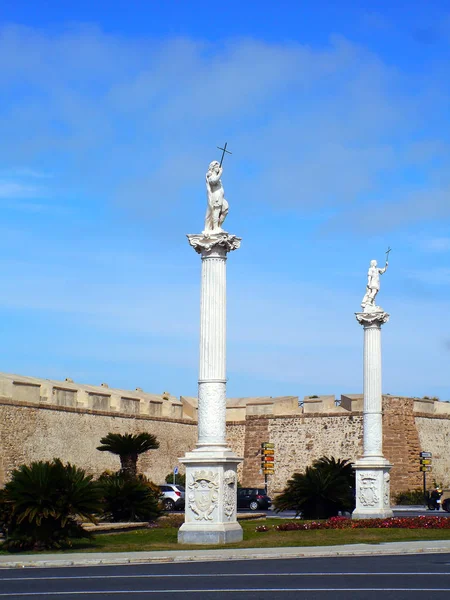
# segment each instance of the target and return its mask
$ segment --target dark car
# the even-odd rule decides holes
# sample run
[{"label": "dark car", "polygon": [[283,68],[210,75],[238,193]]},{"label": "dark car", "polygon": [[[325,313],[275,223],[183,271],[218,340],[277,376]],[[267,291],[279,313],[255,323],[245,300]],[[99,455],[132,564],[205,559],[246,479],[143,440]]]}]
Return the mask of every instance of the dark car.
[{"label": "dark car", "polygon": [[238,488],[237,493],[237,508],[240,509],[248,508],[253,511],[260,510],[268,510],[272,503],[271,500],[267,495],[264,489],[260,488]]},{"label": "dark car", "polygon": [[450,490],[446,488],[443,492],[441,499],[441,505],[443,510],[447,512],[450,512]]}]

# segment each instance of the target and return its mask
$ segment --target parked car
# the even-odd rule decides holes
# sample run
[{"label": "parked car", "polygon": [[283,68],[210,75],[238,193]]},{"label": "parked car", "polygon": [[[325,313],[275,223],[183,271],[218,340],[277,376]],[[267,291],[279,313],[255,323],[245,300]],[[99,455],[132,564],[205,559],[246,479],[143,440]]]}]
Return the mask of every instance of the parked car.
[{"label": "parked car", "polygon": [[237,508],[239,509],[248,508],[253,511],[260,510],[265,510],[269,509],[272,503],[271,500],[267,495],[264,489],[260,488],[238,488],[237,493]]},{"label": "parked car", "polygon": [[185,505],[185,489],[182,485],[168,484],[159,485],[160,490],[163,495],[162,502],[163,508],[166,510],[180,510],[184,509]]},{"label": "parked car", "polygon": [[450,512],[450,490],[448,489],[444,489],[441,498],[441,508],[447,512]]}]

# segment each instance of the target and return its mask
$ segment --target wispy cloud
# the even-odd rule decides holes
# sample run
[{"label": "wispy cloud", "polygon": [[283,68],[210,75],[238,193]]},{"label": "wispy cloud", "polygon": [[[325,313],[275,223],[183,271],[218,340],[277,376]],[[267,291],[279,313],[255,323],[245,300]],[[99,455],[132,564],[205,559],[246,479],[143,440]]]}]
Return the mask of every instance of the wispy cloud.
[{"label": "wispy cloud", "polygon": [[13,178],[38,179],[49,179],[53,177],[53,175],[47,172],[34,169],[26,167],[18,167],[5,169],[0,170],[0,177]]},{"label": "wispy cloud", "polygon": [[434,252],[446,252],[450,250],[450,237],[438,237],[440,238],[427,239],[422,242],[422,248],[427,251]]},{"label": "wispy cloud", "polygon": [[432,285],[441,286],[446,286],[450,284],[450,268],[432,268],[425,270],[416,270],[410,271],[407,275],[408,277],[421,283]]},{"label": "wispy cloud", "polygon": [[0,199],[17,199],[30,198],[35,197],[39,195],[39,190],[34,186],[29,185],[21,183],[9,181],[0,181]]},{"label": "wispy cloud", "polygon": [[[21,27],[3,27],[0,31],[0,57],[0,69],[4,86],[21,82],[28,94],[6,107],[6,117],[0,127],[0,132],[11,141],[0,155],[24,164],[37,155],[54,159],[55,167],[64,170],[68,160],[73,168],[66,175],[71,186],[88,181],[92,191],[117,202],[128,213],[153,224],[169,219],[172,212],[184,215],[186,199],[198,195],[199,179],[219,139],[232,139],[235,153],[227,165],[227,185],[238,190],[249,208],[256,200],[277,211],[313,212],[326,206],[339,214],[346,207],[334,228],[367,229],[363,216],[376,195],[378,205],[389,202],[388,189],[399,198],[389,223],[402,224],[406,219],[447,214],[447,195],[440,188],[432,192],[435,210],[416,211],[417,195],[423,192],[414,184],[407,191],[399,182],[411,168],[423,174],[435,157],[442,157],[442,136],[438,126],[417,142],[421,115],[428,110],[441,111],[441,100],[428,80],[412,80],[391,67],[370,51],[337,35],[321,50],[297,43],[270,43],[249,39],[236,39],[217,44],[188,39],[131,41],[88,26],[52,35]],[[425,166],[417,157],[426,154],[429,158]],[[418,143],[415,151],[406,151],[410,143]],[[441,167],[447,169],[450,161],[444,158]],[[442,115],[448,105],[442,103]]]},{"label": "wispy cloud", "polygon": [[[248,392],[261,393],[269,378],[277,389],[287,381],[295,394],[299,386],[315,380],[314,393],[333,383],[361,391],[362,332],[352,315],[361,302],[368,259],[383,255],[366,241],[382,237],[379,248],[384,249],[383,231],[450,217],[450,140],[447,126],[448,98],[444,64],[424,74],[404,73],[364,47],[336,35],[320,47],[298,43],[235,39],[212,43],[196,39],[132,39],[105,33],[94,27],[77,27],[59,32],[17,27],[0,27],[0,135],[9,142],[0,146],[0,198],[3,206],[28,211],[54,210],[67,194],[81,217],[49,223],[47,215],[16,219],[2,245],[17,262],[2,260],[2,306],[14,323],[10,337],[22,357],[24,337],[38,348],[46,341],[45,360],[53,368],[62,353],[71,369],[86,370],[86,360],[145,365],[145,357],[167,366],[167,377],[175,378],[174,369],[196,369],[200,261],[188,247],[183,234],[199,230],[205,206],[204,172],[217,145],[227,139],[234,154],[225,163],[224,183],[231,208],[229,221],[248,233],[229,279],[229,376],[246,379]],[[392,320],[383,332],[386,382],[392,393],[405,380],[412,389],[426,369],[446,385],[442,346],[442,313],[448,314],[446,298],[441,302],[410,297],[414,286],[428,289],[449,286],[450,272],[445,264],[428,270],[402,256],[401,239],[394,237],[397,266],[415,264],[414,270],[401,272],[399,299],[386,294],[393,279],[383,280],[382,305],[392,310]],[[429,232],[429,251],[444,252],[449,242],[443,233]],[[303,225],[308,218],[334,239],[320,239]],[[18,222],[37,231],[33,240],[14,232]],[[312,285],[322,272],[323,283]],[[24,315],[32,325],[24,329]]]}]

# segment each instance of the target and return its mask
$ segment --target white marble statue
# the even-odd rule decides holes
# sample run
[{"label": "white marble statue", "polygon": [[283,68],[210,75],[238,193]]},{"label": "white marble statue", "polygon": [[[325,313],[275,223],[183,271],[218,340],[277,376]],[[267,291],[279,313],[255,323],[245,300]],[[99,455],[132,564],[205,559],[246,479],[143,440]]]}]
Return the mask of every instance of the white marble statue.
[{"label": "white marble statue", "polygon": [[365,313],[366,312],[371,312],[380,308],[375,305],[375,299],[380,287],[380,275],[385,273],[388,267],[388,261],[386,260],[385,268],[378,268],[376,260],[372,260],[368,272],[368,280],[366,288],[366,292],[362,301],[361,305]]},{"label": "white marble statue", "polygon": [[206,176],[207,204],[207,210],[205,220],[205,233],[214,233],[222,232],[222,225],[228,213],[228,203],[224,196],[224,189],[221,180],[223,170],[218,161],[212,161],[209,166]]}]

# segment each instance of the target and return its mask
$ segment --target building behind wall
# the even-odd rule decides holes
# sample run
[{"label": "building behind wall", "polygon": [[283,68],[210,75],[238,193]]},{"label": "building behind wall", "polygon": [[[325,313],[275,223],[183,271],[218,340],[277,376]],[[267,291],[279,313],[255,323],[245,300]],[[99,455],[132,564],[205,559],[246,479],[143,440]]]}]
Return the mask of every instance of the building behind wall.
[{"label": "building behind wall", "polygon": [[[197,435],[197,399],[186,397],[176,398],[169,393],[151,394],[139,389],[131,391],[109,388],[105,383],[99,386],[81,385],[68,379],[62,382],[0,373],[0,485],[4,484],[15,467],[37,460],[50,460],[57,457],[77,465],[93,475],[120,468],[118,457],[96,450],[101,438],[110,432],[123,433],[149,432],[157,436],[161,447],[140,456],[138,469],[157,483],[162,482],[167,474],[179,465],[178,459],[195,446]],[[272,495],[280,492],[294,472],[301,472],[316,459],[324,455],[354,461],[362,452],[362,395],[343,395],[338,402],[334,396],[307,397],[300,402],[297,396],[229,399],[227,403],[227,436],[230,447],[245,460],[239,467],[238,478],[243,485],[260,487],[264,481],[260,471],[261,442],[273,442],[275,446],[275,474],[269,477],[269,490]],[[391,474],[391,493],[422,487],[422,479],[419,470],[419,454],[421,450],[433,452],[433,473],[431,479],[450,487],[450,460],[448,454],[450,438],[450,403],[424,399],[383,396],[383,449],[385,457],[394,465]]]}]

